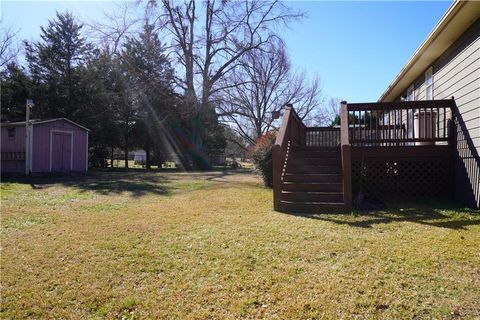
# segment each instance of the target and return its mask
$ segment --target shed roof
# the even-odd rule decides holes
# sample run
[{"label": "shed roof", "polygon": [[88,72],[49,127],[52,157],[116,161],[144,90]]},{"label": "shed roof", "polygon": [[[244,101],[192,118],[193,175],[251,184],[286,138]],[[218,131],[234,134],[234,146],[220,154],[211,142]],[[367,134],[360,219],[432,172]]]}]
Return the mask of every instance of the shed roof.
[{"label": "shed roof", "polygon": [[472,25],[477,21],[480,16],[480,1],[465,1],[455,0],[443,16],[400,72],[379,99],[379,102],[388,102],[392,101],[406,90],[410,84],[414,81]]},{"label": "shed roof", "polygon": [[[30,120],[30,124],[34,125],[39,124],[49,123],[52,122],[64,120],[78,127],[88,131],[92,131],[91,130],[73,121],[66,118],[55,118],[51,119],[43,119],[45,120],[38,119],[34,119]],[[24,121],[20,121],[22,122],[2,122],[1,125],[2,127],[21,126],[25,126],[26,122]]]}]

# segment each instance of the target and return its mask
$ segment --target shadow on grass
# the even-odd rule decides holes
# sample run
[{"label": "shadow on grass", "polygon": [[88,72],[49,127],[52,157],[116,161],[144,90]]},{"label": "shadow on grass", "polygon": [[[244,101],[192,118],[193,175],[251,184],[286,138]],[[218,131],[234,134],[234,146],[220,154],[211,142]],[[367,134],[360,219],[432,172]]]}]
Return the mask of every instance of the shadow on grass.
[{"label": "shadow on grass", "polygon": [[431,202],[426,204],[412,203],[408,203],[392,205],[383,210],[366,212],[364,211],[356,211],[350,214],[338,214],[334,215],[314,214],[288,213],[291,215],[324,221],[361,228],[371,228],[376,225],[398,222],[410,222],[417,223],[428,226],[458,230],[463,230],[470,226],[480,225],[480,211],[476,211],[471,209],[460,207],[452,203]]},{"label": "shadow on grass", "polygon": [[[127,193],[135,197],[141,197],[149,194],[158,195],[169,195],[180,189],[191,190],[198,188],[198,181],[214,181],[225,178],[230,175],[248,173],[250,172],[246,170],[229,170],[209,172],[194,172],[182,173],[178,171],[166,170],[155,170],[114,168],[110,169],[91,170],[87,175],[55,175],[32,177],[2,177],[2,182],[6,183],[11,182],[24,184],[28,184],[34,189],[44,189],[54,185],[62,185],[68,187],[73,187],[85,191],[92,191],[99,194],[105,195]],[[174,183],[184,179],[186,182],[181,184]],[[189,184],[189,180],[195,180],[195,181]]]},{"label": "shadow on grass", "polygon": [[34,189],[44,189],[54,185],[60,185],[77,188],[83,191],[92,191],[103,195],[116,194],[127,192],[133,196],[137,197],[149,194],[165,195],[170,192],[169,184],[171,181],[161,174],[152,174],[131,170],[120,172],[116,170],[114,171],[93,171],[85,175],[59,175],[32,177],[2,178],[2,182],[11,182],[29,184]]}]

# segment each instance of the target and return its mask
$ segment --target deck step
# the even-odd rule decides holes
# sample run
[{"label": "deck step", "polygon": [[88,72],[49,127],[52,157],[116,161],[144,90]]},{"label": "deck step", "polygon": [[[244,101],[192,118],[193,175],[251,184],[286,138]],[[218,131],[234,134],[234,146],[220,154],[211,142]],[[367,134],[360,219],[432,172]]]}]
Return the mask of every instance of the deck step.
[{"label": "deck step", "polygon": [[307,192],[283,191],[281,194],[281,200],[286,201],[314,202],[335,202],[335,203],[343,201],[343,192]]},{"label": "deck step", "polygon": [[321,173],[328,174],[340,174],[342,173],[342,169],[338,164],[322,165],[291,165],[287,164],[286,171],[287,173],[291,173],[314,174]]},{"label": "deck step", "polygon": [[281,204],[281,210],[292,213],[309,213],[316,214],[343,213],[348,211],[344,203],[338,202],[307,202],[285,201],[281,201],[280,206]]},{"label": "deck step", "polygon": [[343,174],[341,164],[341,156],[339,147],[325,148],[302,148],[294,147],[290,150],[282,185],[282,191],[280,195],[280,205],[281,211],[296,213],[329,213],[346,212],[346,207],[343,201]]},{"label": "deck step", "polygon": [[340,182],[287,182],[289,181],[283,183],[283,191],[306,192],[343,192],[343,184]]},{"label": "deck step", "polygon": [[310,166],[339,166],[341,165],[341,161],[340,157],[329,157],[327,158],[308,158],[309,160],[308,161],[304,161],[304,159],[300,158],[289,158],[287,162],[287,167],[302,167],[307,165]]},{"label": "deck step", "polygon": [[336,164],[334,163],[340,164],[341,160],[341,158],[332,156],[333,157],[308,158],[290,157],[287,162],[288,165],[312,165],[331,164]]},{"label": "deck step", "polygon": [[298,158],[311,158],[336,157],[341,157],[341,155],[339,152],[335,152],[327,151],[329,152],[315,151],[308,151],[304,152],[300,151],[295,151],[291,151],[293,157]]},{"label": "deck step", "polygon": [[314,173],[286,173],[284,176],[284,181],[287,182],[311,182],[309,183],[317,182],[323,182],[321,183],[330,182],[342,182],[342,175],[340,174],[334,174]]},{"label": "deck step", "polygon": [[291,149],[297,152],[340,152],[340,146],[334,147],[306,147],[292,146]]}]

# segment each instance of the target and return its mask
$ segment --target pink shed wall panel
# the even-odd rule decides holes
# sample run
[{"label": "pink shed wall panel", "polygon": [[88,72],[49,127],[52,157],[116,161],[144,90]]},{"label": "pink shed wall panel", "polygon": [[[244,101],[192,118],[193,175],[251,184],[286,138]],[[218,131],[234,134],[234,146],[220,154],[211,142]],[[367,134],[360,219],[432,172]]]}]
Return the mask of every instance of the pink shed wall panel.
[{"label": "pink shed wall panel", "polygon": [[[87,151],[86,153],[87,131],[64,120],[59,120],[54,122],[44,123],[34,125],[33,141],[32,152],[33,156],[32,161],[32,172],[63,172],[67,171],[82,172],[86,171]],[[50,149],[51,145],[57,146],[57,150],[52,148],[52,155]],[[50,171],[50,160],[52,157],[52,167]],[[66,158],[72,154],[71,160]],[[73,144],[70,140],[73,135]],[[60,160],[63,164],[58,164]],[[60,139],[62,140],[59,147]],[[58,153],[63,152],[60,156]],[[62,152],[58,148],[63,149]],[[58,157],[62,157],[61,161]],[[70,162],[71,161],[71,170],[70,167]]]},{"label": "pink shed wall panel", "polygon": [[15,136],[12,138],[8,137],[8,127],[1,127],[1,148],[2,152],[16,152],[25,150],[25,126],[15,126]]},{"label": "pink shed wall panel", "polygon": [[[2,153],[21,152],[25,152],[25,127],[20,126],[16,126],[15,129],[14,137],[8,137],[8,127],[1,127],[1,149]],[[25,164],[24,160],[2,160],[1,165],[1,172],[12,173],[20,174],[25,172]]]},{"label": "pink shed wall panel", "polygon": [[[39,123],[32,125],[33,129],[32,148],[32,173],[65,172],[71,171],[76,172],[83,172],[87,171],[87,162],[88,154],[87,147],[88,139],[87,137],[88,131],[60,118],[59,120],[43,123]],[[8,125],[1,126],[1,152],[25,152],[25,126],[15,126],[15,138],[8,137]],[[25,172],[25,161],[2,160],[1,165],[1,169],[2,173],[20,173]],[[51,145],[57,148],[55,153],[53,147],[51,151]]]}]

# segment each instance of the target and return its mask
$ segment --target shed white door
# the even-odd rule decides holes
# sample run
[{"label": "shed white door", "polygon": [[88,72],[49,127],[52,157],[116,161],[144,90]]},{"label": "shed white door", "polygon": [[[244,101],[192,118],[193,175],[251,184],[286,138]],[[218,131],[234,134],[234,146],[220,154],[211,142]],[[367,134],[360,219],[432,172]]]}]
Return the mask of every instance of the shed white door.
[{"label": "shed white door", "polygon": [[60,132],[52,132],[52,144],[51,171],[58,172],[63,172],[71,170],[72,160],[72,133]]}]

